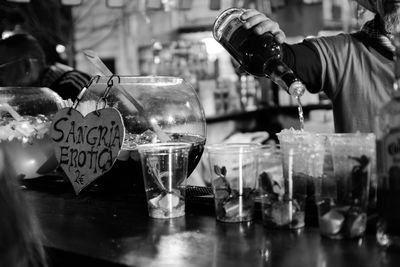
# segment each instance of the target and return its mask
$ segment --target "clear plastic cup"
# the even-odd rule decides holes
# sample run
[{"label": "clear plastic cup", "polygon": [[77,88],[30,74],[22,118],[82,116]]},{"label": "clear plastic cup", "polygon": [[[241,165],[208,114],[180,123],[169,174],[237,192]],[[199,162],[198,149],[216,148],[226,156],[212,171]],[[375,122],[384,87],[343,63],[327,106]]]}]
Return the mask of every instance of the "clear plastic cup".
[{"label": "clear plastic cup", "polygon": [[306,209],[306,205],[315,205],[315,196],[319,181],[322,177],[323,173],[325,146],[324,138],[314,133],[290,129],[281,131],[278,135],[280,143],[283,168],[283,183],[282,190],[271,207],[271,217],[276,217],[274,226],[279,228],[298,229],[305,226]]},{"label": "clear plastic cup", "polygon": [[261,149],[259,156],[259,183],[258,187],[261,204],[261,213],[263,225],[269,228],[278,228],[286,224],[283,217],[288,217],[285,211],[279,208],[280,204],[279,204],[281,196],[284,191],[284,183],[282,163],[282,156],[279,145],[278,146],[264,145]]},{"label": "clear plastic cup", "polygon": [[260,145],[251,143],[231,143],[227,144],[217,144],[206,146],[207,155],[208,155],[211,174],[211,182],[214,195],[215,211],[217,220],[223,222],[237,222],[250,221],[254,219],[254,200],[256,193],[256,189],[258,173],[258,154],[260,150]]},{"label": "clear plastic cup", "polygon": [[188,165],[188,156],[191,144],[189,143],[155,143],[153,144],[138,145],[138,149],[141,160],[145,190],[147,199],[149,216],[153,218],[166,219],[185,216],[185,194]]},{"label": "clear plastic cup", "polygon": [[369,199],[369,191],[371,176],[374,171],[375,161],[375,137],[373,134],[355,133],[347,134],[328,134],[324,135],[327,139],[327,151],[331,158],[331,166],[325,168],[325,174],[321,181],[317,198],[320,232],[322,236],[334,239],[348,239],[362,237],[365,233],[367,225],[367,211]]}]

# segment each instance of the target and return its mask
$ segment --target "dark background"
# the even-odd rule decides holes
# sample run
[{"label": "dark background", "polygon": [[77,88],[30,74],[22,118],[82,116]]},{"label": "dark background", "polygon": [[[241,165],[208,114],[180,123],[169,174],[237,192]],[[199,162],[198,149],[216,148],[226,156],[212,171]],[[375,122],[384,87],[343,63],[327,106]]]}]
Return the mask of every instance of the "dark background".
[{"label": "dark background", "polygon": [[[64,57],[56,52],[56,45],[61,44],[67,47],[74,47],[68,45],[73,43],[73,27],[71,11],[71,7],[62,5],[59,0],[32,0],[28,3],[15,3],[4,0],[0,0],[0,33],[7,31],[13,30],[17,32],[27,32],[34,36],[38,39],[45,51],[48,63],[59,62],[65,62],[67,55]],[[71,53],[74,51],[67,51],[67,53]]]}]

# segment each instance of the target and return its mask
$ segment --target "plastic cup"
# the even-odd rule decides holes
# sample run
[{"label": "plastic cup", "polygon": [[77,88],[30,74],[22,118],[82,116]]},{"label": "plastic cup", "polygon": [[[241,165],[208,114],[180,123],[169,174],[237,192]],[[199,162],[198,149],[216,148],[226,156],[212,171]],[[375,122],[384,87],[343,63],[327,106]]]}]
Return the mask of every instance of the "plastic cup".
[{"label": "plastic cup", "polygon": [[208,155],[211,174],[211,181],[214,197],[216,220],[223,222],[239,222],[250,221],[254,219],[254,202],[258,173],[258,154],[260,149],[260,145],[251,143],[230,143],[228,144],[217,144],[206,146],[207,155]]},{"label": "plastic cup", "polygon": [[261,202],[261,212],[263,225],[269,228],[276,228],[283,224],[282,221],[282,217],[287,216],[285,212],[282,213],[277,207],[280,206],[279,201],[279,197],[285,191],[281,189],[285,186],[283,177],[282,156],[279,146],[264,145],[261,149],[259,156],[259,194]]},{"label": "plastic cup", "polygon": [[166,219],[185,216],[185,193],[188,164],[188,156],[191,143],[156,143],[154,144],[139,145],[138,149],[140,156],[142,167],[144,183],[147,200],[149,216],[153,218]]},{"label": "plastic cup", "polygon": [[[305,226],[306,206],[315,205],[315,194],[318,183],[323,174],[325,147],[324,138],[313,133],[293,130],[283,130],[278,136],[281,148],[283,169],[283,184],[279,193],[275,195],[275,200],[271,205],[270,217],[274,219],[274,224],[270,224],[278,228],[294,229],[298,229]],[[311,207],[306,209],[311,212]]]},{"label": "plastic cup", "polygon": [[368,134],[357,133],[353,134],[330,134],[326,135],[329,154],[331,157],[331,166],[326,168],[325,174],[321,182],[319,191],[317,198],[320,232],[322,236],[334,239],[348,239],[362,237],[365,233],[367,222],[367,212],[369,197],[369,189],[371,176],[375,163],[375,138],[374,134]]}]

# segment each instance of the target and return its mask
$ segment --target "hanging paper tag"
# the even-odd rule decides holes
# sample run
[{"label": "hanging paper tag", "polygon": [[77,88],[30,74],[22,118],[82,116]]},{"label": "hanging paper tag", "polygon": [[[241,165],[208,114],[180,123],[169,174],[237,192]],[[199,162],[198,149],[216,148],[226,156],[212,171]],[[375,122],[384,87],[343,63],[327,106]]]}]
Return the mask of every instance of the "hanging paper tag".
[{"label": "hanging paper tag", "polygon": [[111,169],[120,151],[124,138],[124,127],[121,115],[115,108],[106,108],[97,110],[90,113],[84,117],[80,112],[72,108],[64,108],[56,113],[50,128],[50,136],[56,145],[55,150],[57,160],[72,184],[77,195],[87,186],[99,177]]}]

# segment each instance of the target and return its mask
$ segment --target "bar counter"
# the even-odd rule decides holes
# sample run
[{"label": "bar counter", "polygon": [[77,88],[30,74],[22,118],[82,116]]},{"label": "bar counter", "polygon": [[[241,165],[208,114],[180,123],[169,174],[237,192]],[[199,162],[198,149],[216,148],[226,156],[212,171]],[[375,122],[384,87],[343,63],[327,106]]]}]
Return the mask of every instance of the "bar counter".
[{"label": "bar counter", "polygon": [[203,205],[187,200],[186,216],[168,220],[152,219],[148,217],[144,195],[122,192],[117,194],[89,192],[77,196],[70,190],[45,190],[29,187],[24,189],[24,194],[35,210],[44,233],[46,249],[51,266],[214,266],[305,266],[309,267],[350,266],[400,266],[400,251],[386,251],[378,246],[372,233],[361,240],[330,240],[320,237],[317,227],[306,226],[302,231],[272,231],[264,228],[259,215],[252,223],[222,223],[215,220],[212,204]]}]

